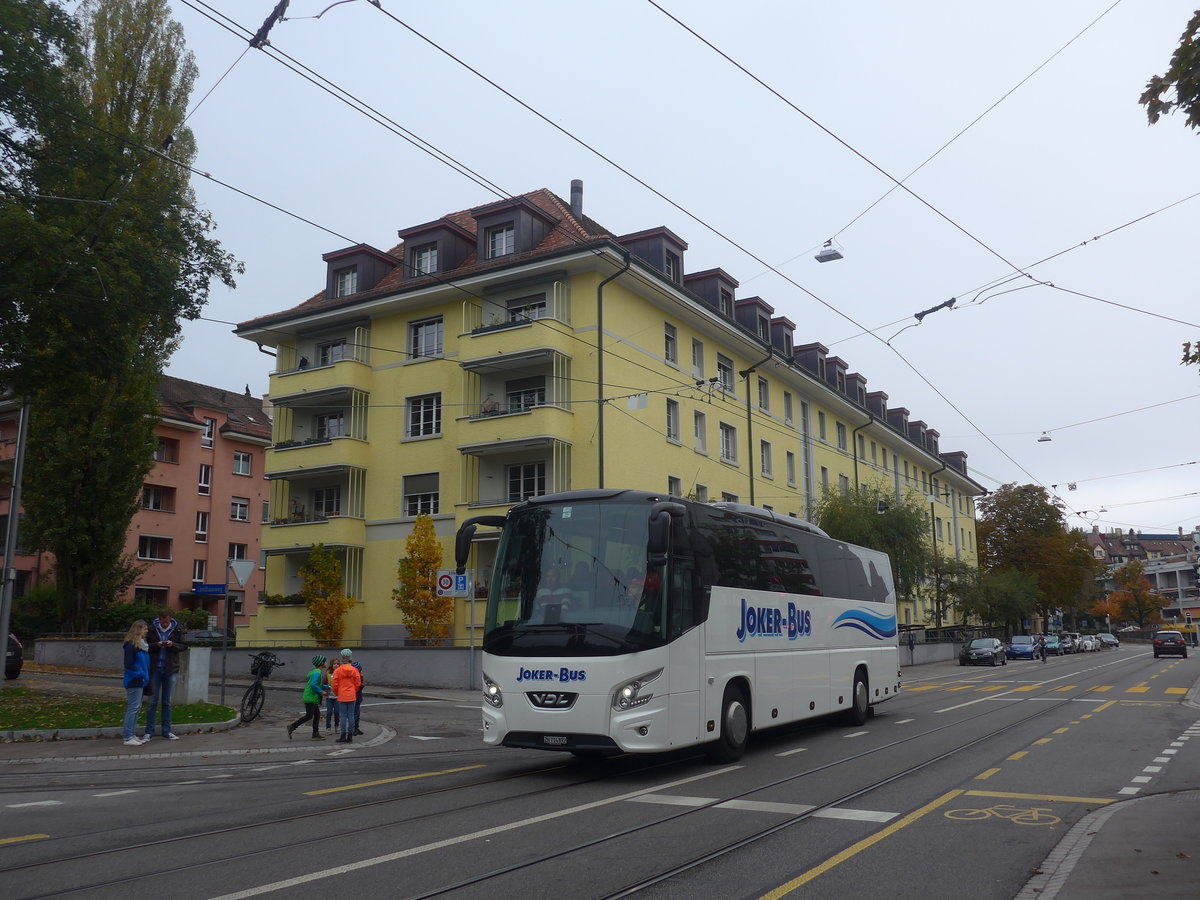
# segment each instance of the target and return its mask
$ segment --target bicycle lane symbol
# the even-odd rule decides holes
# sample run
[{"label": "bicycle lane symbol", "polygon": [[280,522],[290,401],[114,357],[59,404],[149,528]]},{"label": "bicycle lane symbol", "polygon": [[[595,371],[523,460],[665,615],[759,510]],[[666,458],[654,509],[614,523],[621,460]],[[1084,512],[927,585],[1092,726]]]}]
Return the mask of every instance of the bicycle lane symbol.
[{"label": "bicycle lane symbol", "polygon": [[1019,825],[1050,826],[1060,823],[1062,819],[1050,814],[1049,808],[1024,808],[1003,804],[998,804],[987,808],[949,810],[944,813],[945,818],[962,821],[981,821],[993,818],[1005,819]]}]

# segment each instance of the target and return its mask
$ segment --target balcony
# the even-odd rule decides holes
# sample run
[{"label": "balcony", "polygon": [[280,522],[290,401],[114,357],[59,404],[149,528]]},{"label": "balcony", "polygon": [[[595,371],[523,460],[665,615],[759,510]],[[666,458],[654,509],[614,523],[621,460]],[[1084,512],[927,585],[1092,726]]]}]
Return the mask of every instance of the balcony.
[{"label": "balcony", "polygon": [[276,474],[301,467],[310,468],[315,467],[346,466],[366,468],[369,457],[369,444],[365,441],[347,437],[336,437],[323,440],[313,439],[301,442],[285,441],[276,443],[267,457],[266,474],[270,477]]}]

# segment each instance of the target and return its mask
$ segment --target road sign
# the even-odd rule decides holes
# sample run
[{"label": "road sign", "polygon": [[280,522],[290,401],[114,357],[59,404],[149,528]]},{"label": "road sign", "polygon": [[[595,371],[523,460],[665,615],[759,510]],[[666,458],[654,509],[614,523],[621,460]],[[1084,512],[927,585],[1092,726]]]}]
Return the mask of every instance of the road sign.
[{"label": "road sign", "polygon": [[197,595],[210,596],[220,596],[226,594],[226,585],[222,584],[193,584],[193,593]]},{"label": "road sign", "polygon": [[467,574],[458,574],[452,570],[439,570],[436,580],[437,595],[443,597],[467,597],[469,590],[469,579]]}]

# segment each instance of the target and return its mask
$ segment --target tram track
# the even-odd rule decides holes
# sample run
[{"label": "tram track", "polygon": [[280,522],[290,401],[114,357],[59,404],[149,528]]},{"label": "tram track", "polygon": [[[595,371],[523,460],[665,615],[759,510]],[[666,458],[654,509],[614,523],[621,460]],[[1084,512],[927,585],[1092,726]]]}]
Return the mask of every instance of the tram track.
[{"label": "tram track", "polygon": [[[691,807],[644,823],[413,895],[410,900],[437,896],[483,884],[496,878],[517,873],[704,812],[719,804],[778,788],[955,728],[991,714],[987,709],[805,770],[699,806]],[[0,869],[0,874],[31,871],[90,859],[113,858],[151,848],[250,831],[260,832],[287,824],[325,817],[333,813],[350,813],[512,782],[569,768],[570,763],[532,769],[492,779],[473,779],[440,788],[286,815],[77,854],[71,854]],[[745,835],[654,875],[628,884],[605,897],[624,897],[799,824],[824,810],[844,804],[994,738],[1012,727],[1007,723],[902,770],[893,773],[749,835]],[[329,835],[323,834],[291,841],[284,847],[275,846],[178,865],[156,872],[140,871],[134,876],[92,883],[54,893],[57,897],[96,891],[182,871],[201,871],[210,866],[223,865],[326,841]],[[605,767],[622,760],[629,766],[520,793],[523,800],[552,794],[599,782],[621,779],[667,767],[677,767],[695,759],[700,754],[683,752],[664,757],[621,757],[604,762]],[[508,796],[464,804],[446,804],[456,813],[512,802]],[[388,827],[412,825],[448,814],[445,808],[390,823]],[[1026,722],[1046,717],[1074,700],[1066,696],[1026,717]],[[359,828],[338,828],[340,837],[379,831],[380,825],[374,824]],[[392,755],[388,759],[436,758],[456,751],[435,751],[431,753]],[[809,723],[800,732],[826,727]],[[1099,672],[1088,672],[1090,680],[1100,678]],[[72,842],[90,835],[70,835]]]}]

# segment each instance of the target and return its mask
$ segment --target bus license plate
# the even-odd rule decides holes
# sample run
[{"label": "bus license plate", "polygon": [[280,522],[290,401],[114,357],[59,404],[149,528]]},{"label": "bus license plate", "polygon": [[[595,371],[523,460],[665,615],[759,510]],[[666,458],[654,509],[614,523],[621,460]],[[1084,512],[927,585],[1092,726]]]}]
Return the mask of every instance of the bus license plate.
[{"label": "bus license plate", "polygon": [[544,735],[543,740],[544,743],[550,745],[557,745],[559,746],[568,744],[568,740],[566,736]]}]

